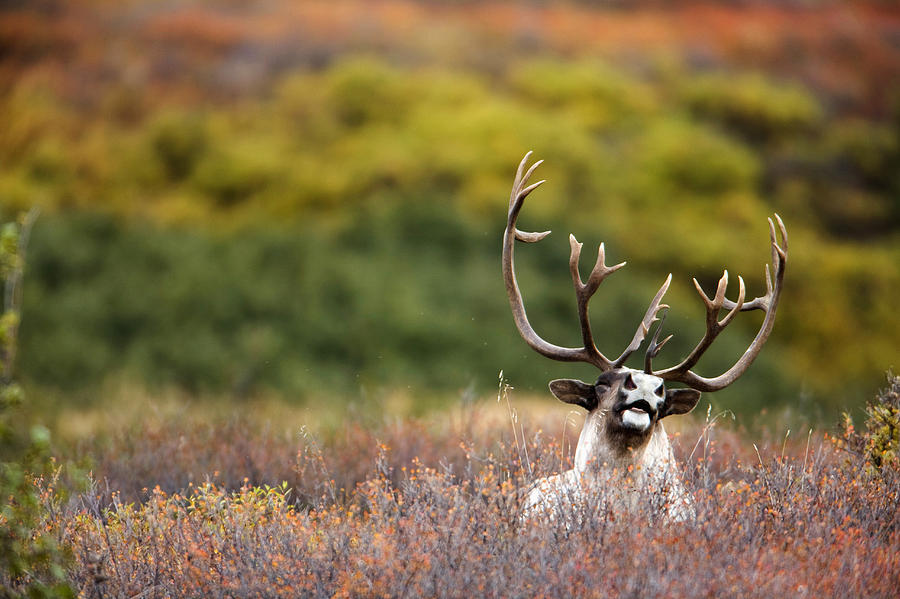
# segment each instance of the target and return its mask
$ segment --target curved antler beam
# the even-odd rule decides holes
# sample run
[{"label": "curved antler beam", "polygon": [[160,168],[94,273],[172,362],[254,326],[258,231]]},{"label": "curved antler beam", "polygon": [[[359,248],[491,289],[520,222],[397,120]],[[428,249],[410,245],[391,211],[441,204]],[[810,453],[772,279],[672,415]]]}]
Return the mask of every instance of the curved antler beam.
[{"label": "curved antler beam", "polygon": [[[756,358],[772,331],[778,303],[782,292],[788,249],[788,235],[779,214],[775,214],[782,243],[778,243],[775,224],[768,218],[772,253],[772,264],[775,271],[774,285],[768,263],[765,268],[767,290],[766,294],[744,303],[745,289],[743,280],[739,276],[739,296],[737,302],[728,301],[724,296],[729,274],[724,272],[713,299],[709,299],[694,278],[694,283],[707,308],[707,329],[702,339],[690,354],[679,365],[651,373],[663,379],[682,382],[699,391],[716,391],[728,386],[743,374]],[[738,311],[764,310],[765,317],[759,331],[746,351],[730,369],[717,377],[709,378],[698,375],[691,370],[721,331],[731,322]],[[720,322],[717,315],[721,309],[730,310]]]},{"label": "curved antler beam", "polygon": [[507,225],[504,233],[502,262],[503,274],[513,316],[520,334],[529,346],[542,355],[559,361],[579,361],[591,364],[604,371],[620,367],[641,344],[648,333],[660,310],[667,308],[661,301],[671,281],[670,274],[652,301],[629,346],[615,361],[611,361],[598,350],[594,342],[588,314],[588,307],[590,300],[606,277],[625,266],[625,262],[610,266],[605,264],[605,246],[600,244],[596,262],[586,282],[582,280],[579,270],[579,262],[583,245],[571,234],[569,238],[570,246],[569,266],[576,295],[578,314],[582,332],[583,348],[561,347],[546,341],[536,333],[528,320],[514,270],[514,240],[530,243],[539,241],[548,235],[549,231],[532,233],[520,231],[515,225],[526,197],[544,182],[543,180],[527,186],[528,179],[543,161],[536,161],[526,172],[525,167],[532,153],[528,152],[518,166],[510,198]]},{"label": "curved antler beam", "polygon": [[[532,191],[544,183],[544,179],[526,187],[529,178],[542,161],[537,161],[525,172],[525,165],[533,152],[528,152],[519,165],[511,192],[507,224],[503,239],[502,268],[504,280],[513,316],[519,333],[530,347],[545,357],[560,361],[587,362],[604,371],[611,369],[611,362],[597,350],[592,341],[588,343],[590,335],[589,328],[584,334],[586,342],[583,348],[572,348],[559,346],[546,341],[535,332],[528,319],[514,269],[514,246],[515,240],[532,243],[542,240],[550,231],[532,233],[521,231],[516,227],[516,221],[525,199]],[[575,277],[580,284],[580,279],[577,275],[577,254],[573,245],[573,257],[576,263]],[[593,285],[594,272],[587,285]],[[598,265],[603,260],[598,259]]]}]

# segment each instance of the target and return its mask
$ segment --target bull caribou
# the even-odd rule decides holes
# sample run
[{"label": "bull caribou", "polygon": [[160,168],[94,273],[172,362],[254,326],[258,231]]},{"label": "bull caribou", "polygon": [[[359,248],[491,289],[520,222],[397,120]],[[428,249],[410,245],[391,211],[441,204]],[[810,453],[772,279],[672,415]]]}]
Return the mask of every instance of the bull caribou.
[{"label": "bull caribou", "polygon": [[[515,325],[526,343],[541,355],[557,361],[589,363],[601,371],[594,383],[562,378],[549,383],[550,392],[561,401],[582,407],[588,412],[577,444],[573,469],[536,481],[523,503],[522,519],[572,517],[603,506],[613,510],[632,510],[649,497],[658,501],[662,515],[674,521],[690,519],[694,512],[689,494],[685,492],[662,420],[670,415],[687,414],[697,405],[701,392],[719,390],[735,382],[751,365],[771,333],[782,288],[787,259],[788,235],[778,214],[769,220],[773,276],[767,263],[765,270],[767,293],[745,302],[745,282],[739,276],[737,301],[727,300],[728,272],[723,273],[713,297],[708,297],[696,279],[692,280],[706,308],[706,332],[688,356],[673,366],[656,371],[651,363],[671,336],[658,340],[668,306],[661,302],[672,280],[670,273],[653,298],[628,347],[615,359],[607,358],[595,345],[588,315],[588,303],[606,277],[623,267],[625,263],[606,266],[604,245],[600,243],[598,257],[586,283],[578,272],[582,245],[570,234],[570,265],[582,335],[583,347],[561,347],[542,339],[535,331],[528,320],[514,270],[514,241],[533,243],[544,239],[551,231],[533,233],[519,230],[515,224],[527,196],[545,181],[527,184],[541,160],[526,169],[532,152],[527,153],[518,167],[510,198],[507,223],[503,238],[502,271]],[[692,370],[706,350],[740,311],[761,310],[766,314],[758,332],[744,354],[723,374],[708,379]],[[643,371],[626,367],[626,360],[639,349],[655,322],[660,322],[646,348]],[[667,388],[667,382],[686,384],[683,388]]]}]

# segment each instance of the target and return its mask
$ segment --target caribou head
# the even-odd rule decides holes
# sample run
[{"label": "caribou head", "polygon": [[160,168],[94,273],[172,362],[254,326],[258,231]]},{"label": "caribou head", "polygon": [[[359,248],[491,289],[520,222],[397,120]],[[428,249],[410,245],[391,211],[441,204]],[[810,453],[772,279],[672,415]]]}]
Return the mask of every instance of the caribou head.
[{"label": "caribou head", "polygon": [[[667,416],[690,412],[698,402],[701,392],[719,390],[733,383],[749,368],[771,333],[782,288],[787,257],[787,233],[779,215],[769,221],[773,277],[768,264],[765,270],[767,292],[761,296],[746,302],[744,280],[739,276],[737,301],[727,300],[728,272],[724,272],[711,299],[697,281],[693,281],[706,309],[706,332],[691,352],[678,365],[656,370],[651,363],[672,335],[659,339],[667,306],[661,302],[671,282],[671,273],[654,296],[630,343],[618,357],[611,359],[600,352],[595,344],[588,315],[589,301],[605,278],[625,265],[606,266],[604,244],[599,245],[598,257],[587,281],[583,281],[578,267],[582,246],[571,234],[569,266],[574,286],[583,342],[582,347],[561,347],[546,341],[535,332],[527,317],[514,269],[514,245],[516,240],[528,243],[540,241],[551,232],[530,233],[519,230],[515,225],[526,197],[545,181],[528,184],[529,178],[542,161],[536,162],[526,169],[531,152],[520,163],[513,185],[503,241],[502,270],[513,316],[519,332],[529,346],[542,355],[558,361],[589,363],[599,369],[600,375],[593,384],[571,379],[553,380],[549,389],[561,401],[581,406],[588,412],[576,451],[574,470],[537,482],[526,503],[526,509],[544,511],[555,508],[561,497],[584,497],[583,486],[613,468],[635,466],[646,479],[662,480],[682,505],[676,516],[684,516],[686,496],[678,485],[674,459],[661,420]],[[706,350],[740,311],[762,310],[765,314],[761,327],[748,348],[732,367],[720,375],[708,379],[692,370]],[[625,367],[625,362],[641,347],[654,322],[660,322],[646,347],[643,371]],[[666,388],[668,382],[684,384],[682,388]],[[781,242],[776,238],[776,221]]]},{"label": "caribou head", "polygon": [[620,368],[602,373],[594,384],[587,384],[578,380],[564,379],[555,380],[550,383],[551,392],[562,401],[586,408],[589,416],[584,430],[591,432],[590,436],[604,441],[603,447],[596,447],[594,443],[588,443],[588,434],[576,450],[576,463],[585,470],[592,460],[597,465],[601,464],[598,458],[603,456],[605,463],[618,463],[644,448],[649,442],[661,419],[670,415],[688,413],[694,408],[700,396],[700,392],[690,388],[666,389],[664,381],[655,376],[627,368]]}]

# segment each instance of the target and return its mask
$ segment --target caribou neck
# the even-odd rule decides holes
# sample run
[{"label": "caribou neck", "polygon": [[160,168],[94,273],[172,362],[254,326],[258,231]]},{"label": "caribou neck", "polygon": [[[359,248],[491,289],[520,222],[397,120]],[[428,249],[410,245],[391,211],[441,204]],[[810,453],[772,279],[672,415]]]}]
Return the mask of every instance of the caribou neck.
[{"label": "caribou neck", "polygon": [[640,466],[640,470],[646,470],[658,461],[666,462],[671,452],[662,422],[655,423],[652,435],[636,446],[618,447],[610,441],[603,412],[598,410],[588,414],[577,445],[574,461],[573,471],[580,475],[608,475],[611,470],[616,470],[623,474],[628,474],[628,466]]}]

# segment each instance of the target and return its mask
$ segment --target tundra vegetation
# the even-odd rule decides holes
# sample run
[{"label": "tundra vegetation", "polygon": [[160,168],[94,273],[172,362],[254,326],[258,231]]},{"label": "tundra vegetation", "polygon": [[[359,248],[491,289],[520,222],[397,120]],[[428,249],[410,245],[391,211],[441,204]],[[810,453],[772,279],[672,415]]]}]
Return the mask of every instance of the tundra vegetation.
[{"label": "tundra vegetation", "polygon": [[[147,413],[130,427],[79,449],[95,458],[93,485],[74,502],[58,503],[44,486],[45,526],[77,556],[68,573],[73,587],[84,596],[334,597],[339,596],[535,597],[580,596],[628,597],[739,596],[894,597],[900,578],[900,465],[896,457],[897,444],[876,464],[867,448],[880,428],[868,422],[837,437],[818,432],[758,438],[755,446],[714,414],[686,425],[673,439],[684,485],[694,502],[696,519],[662,525],[653,495],[628,513],[608,511],[603,503],[584,513],[578,529],[538,522],[520,523],[517,514],[532,480],[572,467],[573,427],[563,433],[562,418],[519,410],[517,423],[497,416],[496,403],[467,405],[439,418],[393,419],[360,414],[330,430],[296,432],[267,425],[254,410],[212,419],[206,410],[179,408]],[[900,381],[896,376],[870,407],[876,410],[895,400]]]},{"label": "tundra vegetation", "polygon": [[[876,0],[821,2],[566,1],[339,0],[304,2],[34,0],[0,6],[0,211],[3,278],[16,281],[0,315],[0,596],[164,597],[377,596],[746,596],[893,597],[900,583],[899,379],[878,390],[882,373],[898,363],[900,265],[900,15],[893,3]],[[672,270],[669,352],[683,356],[703,333],[689,276],[711,290],[726,264],[752,291],[766,287],[758,249],[767,215],[777,212],[791,225],[791,271],[774,335],[745,377],[675,425],[672,447],[697,518],[659,526],[658,496],[626,514],[597,503],[579,529],[519,521],[532,482],[573,468],[576,423],[545,392],[548,378],[591,375],[529,355],[510,320],[497,263],[510,170],[529,147],[547,159],[545,198],[523,217],[523,225],[577,232],[590,247],[605,239],[610,262],[632,261],[603,291],[609,307],[591,321],[603,337],[627,343],[660,281]],[[570,248],[550,239],[538,255],[520,255],[518,275],[542,334],[571,346],[572,299],[563,265]],[[701,374],[725,370],[742,354],[763,319],[738,317],[697,368]],[[41,208],[23,261],[21,214]],[[500,369],[516,388],[490,399]]]}]

